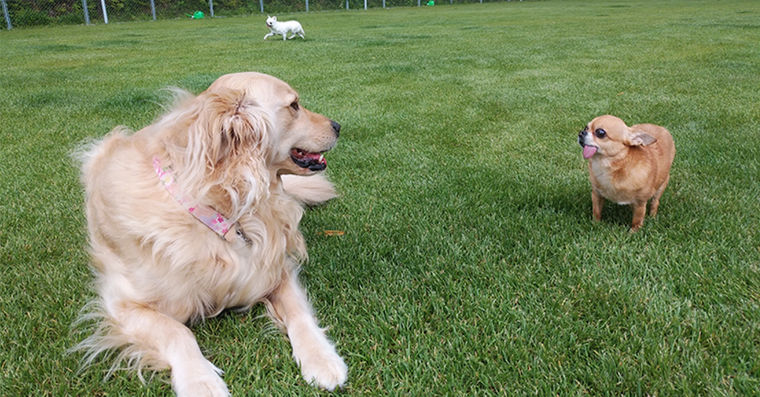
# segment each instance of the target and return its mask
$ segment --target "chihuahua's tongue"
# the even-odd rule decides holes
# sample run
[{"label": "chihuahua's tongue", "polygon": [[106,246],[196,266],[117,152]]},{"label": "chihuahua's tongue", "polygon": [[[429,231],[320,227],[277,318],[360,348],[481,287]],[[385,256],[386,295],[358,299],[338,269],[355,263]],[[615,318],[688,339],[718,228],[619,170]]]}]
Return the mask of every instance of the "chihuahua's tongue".
[{"label": "chihuahua's tongue", "polygon": [[598,147],[585,145],[583,148],[583,158],[588,159],[594,155],[598,149]]}]

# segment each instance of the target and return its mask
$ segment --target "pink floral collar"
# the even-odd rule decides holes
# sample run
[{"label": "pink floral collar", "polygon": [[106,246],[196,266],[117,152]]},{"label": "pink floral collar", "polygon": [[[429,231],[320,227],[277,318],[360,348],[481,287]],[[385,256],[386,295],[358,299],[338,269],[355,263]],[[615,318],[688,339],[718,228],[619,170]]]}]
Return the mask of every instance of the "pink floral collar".
[{"label": "pink floral collar", "polygon": [[194,206],[188,206],[189,200],[179,194],[175,182],[173,171],[169,165],[162,169],[160,159],[154,156],[153,165],[156,173],[163,185],[176,201],[186,208],[189,213],[224,239],[226,234],[232,228],[233,223],[211,207],[199,204]]}]

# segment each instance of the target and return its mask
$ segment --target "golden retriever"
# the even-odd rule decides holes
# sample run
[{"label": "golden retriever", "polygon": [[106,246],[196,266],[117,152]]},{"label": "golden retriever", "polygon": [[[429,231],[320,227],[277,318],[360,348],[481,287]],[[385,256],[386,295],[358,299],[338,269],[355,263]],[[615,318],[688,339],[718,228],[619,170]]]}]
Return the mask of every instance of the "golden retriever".
[{"label": "golden retriever", "polygon": [[82,182],[85,188],[87,222],[97,297],[83,318],[97,321],[95,332],[74,349],[85,350],[85,365],[107,350],[118,352],[115,369],[122,360],[135,369],[170,369],[172,386],[177,396],[221,396],[230,395],[218,369],[204,357],[187,324],[216,315],[227,308],[246,308],[263,301],[275,323],[289,336],[293,355],[306,381],[329,391],[342,386],[347,378],[347,367],[317,322],[297,275],[300,261],[307,257],[304,239],[298,228],[305,204],[320,203],[336,196],[332,184],[318,172],[327,167],[323,154],[337,143],[341,125],[302,106],[297,93],[288,84],[271,76],[252,72],[224,75],[196,97],[184,92],[163,117],[132,135],[120,127],[82,152]]}]

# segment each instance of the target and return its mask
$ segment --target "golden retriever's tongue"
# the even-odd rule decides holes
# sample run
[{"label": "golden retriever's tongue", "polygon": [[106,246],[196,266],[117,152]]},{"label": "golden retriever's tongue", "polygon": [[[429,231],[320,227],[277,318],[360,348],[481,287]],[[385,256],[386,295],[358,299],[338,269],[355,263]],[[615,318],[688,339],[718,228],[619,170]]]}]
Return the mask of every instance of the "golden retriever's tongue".
[{"label": "golden retriever's tongue", "polygon": [[587,146],[583,146],[583,158],[588,159],[594,155],[598,149],[598,148],[594,146],[590,146],[586,145]]},{"label": "golden retriever's tongue", "polygon": [[315,153],[307,152],[309,153],[305,153],[304,158],[305,159],[311,163],[322,164],[326,163],[326,161],[323,155],[319,153]]}]

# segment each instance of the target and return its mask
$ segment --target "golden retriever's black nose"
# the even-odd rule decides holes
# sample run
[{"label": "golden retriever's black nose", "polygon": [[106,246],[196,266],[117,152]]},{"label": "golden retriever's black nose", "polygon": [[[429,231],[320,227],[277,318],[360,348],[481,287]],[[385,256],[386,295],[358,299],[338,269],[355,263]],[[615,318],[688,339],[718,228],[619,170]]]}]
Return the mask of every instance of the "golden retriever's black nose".
[{"label": "golden retriever's black nose", "polygon": [[331,121],[331,125],[336,135],[336,137],[339,137],[341,128],[340,124],[332,120]]}]

